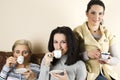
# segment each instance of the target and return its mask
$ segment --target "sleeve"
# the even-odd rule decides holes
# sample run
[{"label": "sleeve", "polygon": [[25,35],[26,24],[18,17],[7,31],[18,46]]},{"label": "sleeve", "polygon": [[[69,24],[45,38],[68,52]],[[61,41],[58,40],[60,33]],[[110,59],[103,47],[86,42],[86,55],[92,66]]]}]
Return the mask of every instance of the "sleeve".
[{"label": "sleeve", "polygon": [[87,52],[88,51],[86,51],[82,53],[83,55],[83,60],[85,61],[89,60],[89,58]]},{"label": "sleeve", "polygon": [[83,61],[79,61],[76,68],[76,79],[74,80],[86,80],[87,74],[87,72],[85,64]]},{"label": "sleeve", "polygon": [[120,63],[120,60],[118,56],[119,51],[118,51],[117,38],[118,37],[114,37],[116,36],[109,32],[106,34],[110,35],[108,36],[109,40],[109,51],[112,57],[113,58],[109,59],[108,64],[112,65],[116,65],[116,64]]},{"label": "sleeve", "polygon": [[109,51],[111,56],[112,56],[108,61],[107,63],[111,65],[115,65],[119,63],[120,63],[120,60],[118,56],[118,52],[117,41],[117,37],[114,37],[116,36],[112,34],[109,30],[104,27],[105,28],[105,32],[106,36],[109,40]]},{"label": "sleeve", "polygon": [[36,75],[37,76],[35,80],[38,79],[40,71],[40,66],[36,64],[31,63],[30,67],[31,69]]},{"label": "sleeve", "polygon": [[117,45],[115,44],[111,46],[110,45],[110,50],[109,50],[111,54],[112,58],[108,61],[108,64],[112,65],[116,65],[116,64],[120,63],[120,58],[119,60],[118,54]]},{"label": "sleeve", "polygon": [[0,80],[6,80],[7,77],[9,72],[11,69],[12,68],[10,68],[5,65],[4,65],[0,73]]},{"label": "sleeve", "polygon": [[43,58],[41,65],[41,69],[38,80],[49,80],[49,73],[50,67],[44,65],[44,60]]}]

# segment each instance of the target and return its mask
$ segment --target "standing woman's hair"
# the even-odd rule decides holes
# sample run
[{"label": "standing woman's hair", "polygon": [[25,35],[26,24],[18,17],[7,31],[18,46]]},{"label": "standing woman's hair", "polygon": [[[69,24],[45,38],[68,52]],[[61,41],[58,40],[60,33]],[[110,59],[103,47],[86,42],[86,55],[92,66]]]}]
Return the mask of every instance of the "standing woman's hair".
[{"label": "standing woman's hair", "polygon": [[88,12],[90,8],[94,5],[98,5],[103,7],[103,8],[105,12],[105,7],[104,3],[100,0],[92,0],[87,4],[87,8],[86,12]]},{"label": "standing woman's hair", "polygon": [[[50,37],[48,45],[48,49],[51,53],[54,49],[53,43],[54,35],[58,33],[63,34],[65,35],[68,49],[66,53],[67,57],[67,59],[65,63],[67,65],[71,65],[75,63],[79,60],[81,59],[80,55],[78,51],[78,46],[76,38],[73,32],[69,27],[63,26],[62,27],[58,27],[52,31]],[[58,60],[54,58],[52,65],[53,64],[54,65],[57,61]]]}]

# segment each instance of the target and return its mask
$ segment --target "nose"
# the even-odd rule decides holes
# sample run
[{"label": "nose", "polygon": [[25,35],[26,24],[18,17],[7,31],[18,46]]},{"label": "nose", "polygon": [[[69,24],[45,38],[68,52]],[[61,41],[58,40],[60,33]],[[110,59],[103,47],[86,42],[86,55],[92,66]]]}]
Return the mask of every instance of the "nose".
[{"label": "nose", "polygon": [[100,16],[99,14],[96,14],[95,17],[96,20],[99,20]]},{"label": "nose", "polygon": [[61,48],[61,43],[58,43],[58,45],[57,49],[61,49],[62,47]]},{"label": "nose", "polygon": [[19,56],[23,56],[23,52],[20,52]]}]

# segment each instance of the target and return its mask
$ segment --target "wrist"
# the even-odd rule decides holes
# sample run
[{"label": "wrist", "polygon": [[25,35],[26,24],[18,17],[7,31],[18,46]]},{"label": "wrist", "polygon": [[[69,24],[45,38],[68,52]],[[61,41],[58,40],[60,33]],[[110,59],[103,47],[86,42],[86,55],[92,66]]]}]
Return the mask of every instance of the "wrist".
[{"label": "wrist", "polygon": [[49,67],[51,63],[46,61],[47,60],[43,59],[43,64],[48,67]]}]

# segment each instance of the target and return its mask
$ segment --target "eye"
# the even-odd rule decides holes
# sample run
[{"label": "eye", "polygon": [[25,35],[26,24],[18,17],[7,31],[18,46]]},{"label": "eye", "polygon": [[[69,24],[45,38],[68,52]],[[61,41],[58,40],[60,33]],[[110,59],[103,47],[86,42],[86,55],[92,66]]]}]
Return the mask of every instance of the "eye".
[{"label": "eye", "polygon": [[18,54],[21,52],[18,50],[13,51]]},{"label": "eye", "polygon": [[23,54],[27,54],[29,52],[27,51],[22,51]]},{"label": "eye", "polygon": [[56,41],[54,41],[54,43],[59,43]]},{"label": "eye", "polygon": [[90,13],[94,15],[96,13],[94,11]]},{"label": "eye", "polygon": [[103,15],[103,12],[100,12],[99,15]]},{"label": "eye", "polygon": [[62,40],[61,43],[68,43],[66,41]]}]

